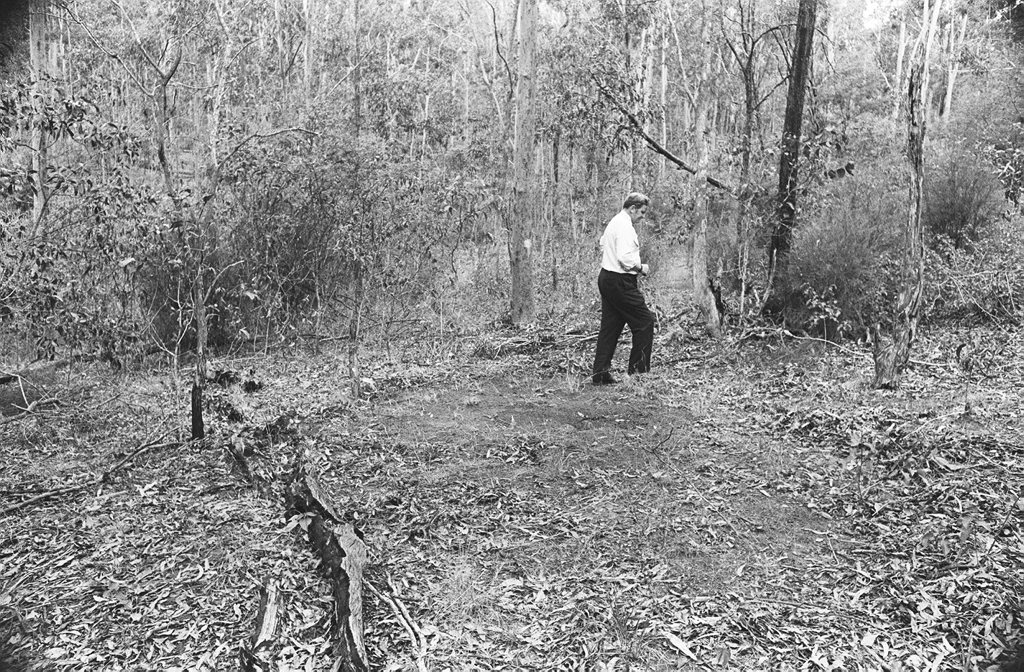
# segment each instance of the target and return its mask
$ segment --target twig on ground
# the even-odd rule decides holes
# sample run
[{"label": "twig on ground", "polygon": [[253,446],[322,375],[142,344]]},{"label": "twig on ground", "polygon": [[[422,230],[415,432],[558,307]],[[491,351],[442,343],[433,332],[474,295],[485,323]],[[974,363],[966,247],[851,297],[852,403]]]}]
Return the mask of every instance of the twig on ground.
[{"label": "twig on ground", "polygon": [[74,486],[70,486],[48,491],[13,505],[0,512],[0,517],[5,516],[19,509],[49,498],[78,491],[92,485],[96,484],[95,480]]},{"label": "twig on ground", "polygon": [[89,480],[81,484],[56,489],[41,493],[36,496],[10,506],[0,512],[0,517],[6,516],[20,509],[53,497],[72,493],[105,483],[113,473],[144,452],[155,449],[176,446],[180,444],[177,442],[159,443],[174,430],[169,430],[158,438],[142,444],[125,457],[103,473],[99,478]]},{"label": "twig on ground", "polygon": [[102,407],[120,398],[121,394],[120,392],[109,397],[105,400],[93,405],[89,407],[91,411],[92,410],[97,410]]},{"label": "twig on ground", "polygon": [[870,354],[843,346],[838,343],[817,337],[807,336],[801,336],[794,334],[788,330],[780,330],[784,336],[797,340],[801,340],[819,342],[834,347],[847,353],[865,358],[871,358]]},{"label": "twig on ground", "polygon": [[[779,329],[775,333],[780,334],[785,337],[796,340],[819,342],[830,346],[842,351],[858,357],[870,359],[872,354],[852,349],[835,342],[824,339],[818,337],[797,335],[786,329]],[[949,368],[948,363],[927,362],[922,360],[910,359],[909,363],[919,366],[923,366],[939,368]],[[738,341],[742,341],[751,336],[754,330],[750,330],[739,337]]]},{"label": "twig on ground", "polygon": [[58,398],[54,397],[38,399],[28,404],[24,407],[18,407],[21,411],[20,413],[6,418],[0,419],[0,426],[20,419],[35,412],[36,408],[39,406],[59,402]]},{"label": "twig on ground", "polygon": [[21,392],[22,398],[27,407],[30,405],[28,401],[27,395],[24,386],[24,378],[18,374],[17,380],[20,392]]},{"label": "twig on ground", "polygon": [[996,529],[992,539],[988,546],[985,553],[982,557],[982,560],[987,560],[999,538],[999,536],[1009,521],[1015,511],[1021,499],[1024,494],[1018,494],[1018,495],[1009,508],[1006,515],[1001,523]]},{"label": "twig on ground", "polygon": [[426,640],[418,626],[414,622],[404,604],[395,595],[386,595],[375,587],[368,581],[364,581],[364,585],[379,599],[387,604],[405,630],[411,640],[418,670],[425,671]]},{"label": "twig on ground", "polygon": [[648,447],[642,444],[638,444],[640,449],[657,457],[662,457],[660,453],[658,452],[660,448],[666,444],[672,437],[676,428],[675,426],[671,426],[668,435],[656,445],[652,447]]},{"label": "twig on ground", "polygon": [[[670,439],[676,427],[672,427],[667,437],[652,449],[641,445],[641,449],[658,458],[678,475],[683,476],[683,472],[665,456],[656,451]],[[722,519],[738,537],[742,536],[740,532],[727,516],[723,516]],[[754,523],[740,514],[733,511],[731,513],[744,522],[753,527],[757,527]],[[696,495],[710,506],[713,503],[702,493],[695,490]]]}]

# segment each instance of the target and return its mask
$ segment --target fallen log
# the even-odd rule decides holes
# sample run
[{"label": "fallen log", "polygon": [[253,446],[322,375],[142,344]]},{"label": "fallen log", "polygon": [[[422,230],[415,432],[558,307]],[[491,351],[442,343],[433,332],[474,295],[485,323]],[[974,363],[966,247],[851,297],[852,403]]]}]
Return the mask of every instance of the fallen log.
[{"label": "fallen log", "polygon": [[268,579],[262,590],[261,602],[256,624],[256,629],[248,645],[243,645],[239,651],[240,659],[240,668],[242,672],[254,672],[273,669],[273,661],[265,659],[260,653],[276,642],[277,632],[283,616],[284,604],[283,598],[274,581]]},{"label": "fallen log", "polygon": [[300,458],[297,463],[286,493],[288,510],[294,514],[303,514],[309,517],[306,529],[309,540],[321,561],[331,585],[335,606],[335,617],[332,624],[333,651],[336,659],[332,670],[347,672],[367,672],[368,668],[363,637],[362,600],[362,578],[367,556],[366,547],[359,532],[350,524],[343,522],[333,502],[313,473],[309,472]]}]

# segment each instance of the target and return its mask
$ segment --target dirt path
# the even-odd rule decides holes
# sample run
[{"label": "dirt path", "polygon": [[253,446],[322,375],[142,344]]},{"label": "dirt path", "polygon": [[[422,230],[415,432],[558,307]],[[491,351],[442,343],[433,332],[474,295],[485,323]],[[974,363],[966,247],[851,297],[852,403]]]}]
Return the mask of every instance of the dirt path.
[{"label": "dirt path", "polygon": [[[372,448],[354,461],[342,437],[353,435],[350,419],[321,423],[313,433],[331,456],[324,463],[335,492],[359,492],[347,504],[366,513],[361,524],[381,560],[377,576],[404,575],[400,591],[436,634],[429,658],[442,670],[472,661],[483,668],[538,669],[604,664],[614,660],[642,669],[679,669],[692,662],[727,655],[712,630],[695,638],[691,619],[723,602],[741,610],[787,609],[800,576],[847,542],[830,531],[830,521],[789,496],[786,475],[799,457],[756,433],[722,429],[721,425],[736,426],[730,410],[710,407],[705,394],[684,392],[677,378],[655,375],[639,383],[599,389],[540,374],[514,377],[499,370],[488,377],[386,393],[372,410],[364,439]],[[802,595],[808,609],[826,611],[828,594]],[[690,642],[685,651],[671,645],[675,636]],[[709,616],[704,626],[714,626],[721,617]]]}]

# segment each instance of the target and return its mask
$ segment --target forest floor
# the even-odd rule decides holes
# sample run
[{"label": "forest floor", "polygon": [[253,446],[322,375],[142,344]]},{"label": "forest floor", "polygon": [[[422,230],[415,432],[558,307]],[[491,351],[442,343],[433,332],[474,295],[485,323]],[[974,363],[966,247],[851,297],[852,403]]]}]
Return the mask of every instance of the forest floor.
[{"label": "forest floor", "polygon": [[197,444],[181,441],[186,406],[168,371],[41,370],[0,388],[0,670],[239,670],[239,651],[253,634],[262,586],[272,579],[286,597],[279,636],[258,655],[278,670],[330,670],[331,596],[297,517],[287,516],[281,490],[297,454],[304,454],[343,513],[363,533],[369,552],[363,596],[367,655],[373,670],[986,670],[1006,661],[1024,636],[1024,442],[1022,436],[1024,344],[1016,334],[966,328],[923,335],[900,391],[872,390],[868,349],[778,337],[718,344],[663,334],[656,343],[656,373],[597,389],[586,383],[593,341],[552,331],[494,333],[394,352],[364,353],[365,399],[349,397],[344,352],[238,357],[213,363],[239,377],[209,391],[210,436]]}]

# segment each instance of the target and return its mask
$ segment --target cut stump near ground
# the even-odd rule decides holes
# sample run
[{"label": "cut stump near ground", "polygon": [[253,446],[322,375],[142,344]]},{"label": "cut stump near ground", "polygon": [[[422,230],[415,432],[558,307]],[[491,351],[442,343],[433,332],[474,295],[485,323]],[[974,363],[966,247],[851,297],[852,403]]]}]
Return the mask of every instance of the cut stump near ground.
[{"label": "cut stump near ground", "polygon": [[260,607],[256,624],[256,629],[248,647],[243,645],[240,651],[240,668],[242,672],[255,672],[271,668],[260,657],[260,652],[273,644],[276,640],[278,629],[283,617],[284,605],[283,597],[274,581],[268,580],[263,587]]},{"label": "cut stump near ground", "polygon": [[363,635],[362,602],[362,578],[367,556],[366,547],[359,533],[351,524],[342,522],[340,514],[315,475],[309,472],[300,458],[287,489],[287,505],[290,512],[309,515],[309,522],[306,528],[309,540],[321,561],[331,583],[336,612],[332,630],[336,660],[333,669],[348,672],[368,672]]}]

